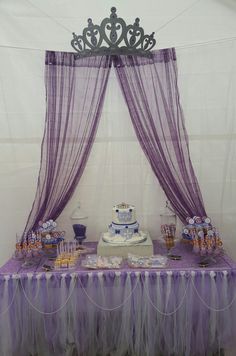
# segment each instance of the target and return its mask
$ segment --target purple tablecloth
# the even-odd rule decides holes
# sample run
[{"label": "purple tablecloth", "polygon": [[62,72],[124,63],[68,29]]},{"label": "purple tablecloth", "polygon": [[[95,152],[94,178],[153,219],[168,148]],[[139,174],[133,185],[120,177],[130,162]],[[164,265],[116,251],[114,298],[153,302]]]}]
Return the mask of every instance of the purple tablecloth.
[{"label": "purple tablecloth", "polygon": [[[174,252],[182,255],[182,261],[169,261],[166,268],[159,270],[155,269],[145,270],[124,267],[119,270],[103,270],[89,271],[79,267],[72,271],[46,273],[42,271],[43,259],[31,269],[23,269],[20,262],[12,259],[0,268],[0,344],[1,356],[53,355],[98,355],[141,355],[155,356],[160,355],[203,355],[225,348],[236,348],[236,264],[227,255],[219,257],[217,263],[203,269],[198,266],[199,257],[193,255],[190,251],[190,246],[179,244]],[[155,253],[164,253],[163,246],[154,241]],[[91,247],[95,247],[95,243],[87,243]]]},{"label": "purple tablecloth", "polygon": [[[180,261],[170,260],[169,259],[167,267],[161,270],[187,270],[202,271],[198,264],[200,260],[199,256],[192,253],[192,247],[190,244],[182,242],[175,247],[172,252],[183,257]],[[11,274],[19,273],[20,275],[26,273],[32,273],[43,272],[42,266],[44,262],[48,262],[42,258],[40,262],[31,268],[27,267],[27,268],[22,267],[22,261],[18,261],[14,259],[11,259],[0,268],[0,274],[6,273]],[[219,271],[223,269],[228,270],[236,269],[236,262],[231,259],[228,255],[224,254],[223,256],[218,257],[216,264],[212,263],[206,268],[203,269],[207,271],[210,270]],[[165,246],[155,239],[153,242],[154,250],[154,254],[166,254]],[[86,242],[84,245],[95,250],[91,253],[96,253],[97,243],[95,242]],[[76,269],[76,272],[80,272],[85,271],[79,264]],[[130,270],[125,264],[121,270]]]}]

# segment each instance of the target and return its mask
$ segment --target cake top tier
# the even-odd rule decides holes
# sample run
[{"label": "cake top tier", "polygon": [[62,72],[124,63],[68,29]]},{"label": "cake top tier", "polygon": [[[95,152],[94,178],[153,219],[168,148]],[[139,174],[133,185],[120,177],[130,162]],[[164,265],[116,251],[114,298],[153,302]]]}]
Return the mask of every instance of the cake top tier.
[{"label": "cake top tier", "polygon": [[127,210],[125,209],[134,209],[134,206],[123,202],[119,204],[118,204],[113,207],[113,209],[123,210],[123,209]]},{"label": "cake top tier", "polygon": [[130,224],[136,222],[136,220],[135,207],[132,205],[124,203],[123,203],[113,206],[112,213],[112,222],[118,224]]}]

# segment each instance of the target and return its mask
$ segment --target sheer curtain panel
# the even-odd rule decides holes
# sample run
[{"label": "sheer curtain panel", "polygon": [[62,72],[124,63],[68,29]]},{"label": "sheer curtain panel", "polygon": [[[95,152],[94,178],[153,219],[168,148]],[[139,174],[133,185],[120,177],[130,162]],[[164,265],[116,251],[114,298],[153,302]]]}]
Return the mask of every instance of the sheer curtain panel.
[{"label": "sheer curtain panel", "polygon": [[138,139],[150,163],[152,168],[164,191],[180,219],[184,222],[187,216],[191,216],[198,215],[202,216],[206,214],[200,190],[190,158],[187,132],[186,132],[183,113],[181,108],[177,83],[177,70],[175,49],[163,49],[165,50],[154,51],[151,58],[128,56],[117,56],[115,59],[115,66],[117,74],[130,114]]},{"label": "sheer curtain panel", "polygon": [[85,167],[96,133],[99,120],[104,100],[105,93],[110,70],[110,57],[96,57],[80,59],[76,59],[75,54],[60,52],[52,52],[48,51],[46,54],[46,66],[45,75],[47,108],[46,113],[45,131],[42,143],[41,163],[36,194],[33,204],[26,226],[25,231],[35,228],[38,222],[45,219],[55,219],[59,216],[75,190]]}]

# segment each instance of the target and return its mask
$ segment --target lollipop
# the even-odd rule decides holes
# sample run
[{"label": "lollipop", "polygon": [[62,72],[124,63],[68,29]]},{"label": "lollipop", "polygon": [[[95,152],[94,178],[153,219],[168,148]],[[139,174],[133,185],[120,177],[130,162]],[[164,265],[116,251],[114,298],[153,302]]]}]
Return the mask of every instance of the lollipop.
[{"label": "lollipop", "polygon": [[199,225],[202,223],[202,219],[200,217],[196,216],[193,218],[196,224]]},{"label": "lollipop", "polygon": [[189,217],[186,219],[186,220],[189,225],[193,225],[194,223],[194,219]]}]

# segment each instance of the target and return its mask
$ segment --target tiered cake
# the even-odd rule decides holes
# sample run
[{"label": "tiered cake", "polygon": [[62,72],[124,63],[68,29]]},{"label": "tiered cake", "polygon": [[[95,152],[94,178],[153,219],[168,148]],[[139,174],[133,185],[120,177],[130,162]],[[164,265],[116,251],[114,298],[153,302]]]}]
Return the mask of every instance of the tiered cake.
[{"label": "tiered cake", "polygon": [[124,203],[116,205],[112,208],[112,223],[108,226],[108,232],[103,234],[103,240],[108,243],[113,244],[123,244],[127,245],[141,243],[147,239],[147,234],[139,230],[139,225],[136,219],[136,211],[134,206]]}]

